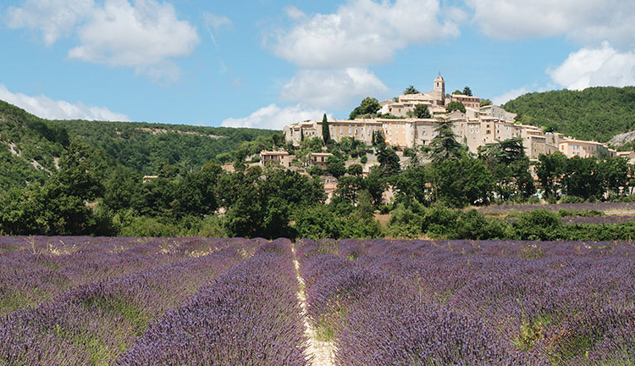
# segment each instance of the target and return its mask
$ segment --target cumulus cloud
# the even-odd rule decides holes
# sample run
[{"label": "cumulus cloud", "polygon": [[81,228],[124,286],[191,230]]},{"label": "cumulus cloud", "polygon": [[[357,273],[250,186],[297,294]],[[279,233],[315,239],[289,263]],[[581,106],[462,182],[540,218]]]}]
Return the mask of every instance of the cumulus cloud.
[{"label": "cumulus cloud", "polygon": [[187,22],[179,20],[172,5],[168,3],[160,3],[154,0],[134,0],[134,4],[126,0],[107,0],[99,6],[93,0],[24,0],[22,7],[11,7],[8,11],[8,24],[14,28],[25,28],[41,31],[45,43],[52,44],[64,36],[76,35],[80,43],[68,52],[68,58],[115,67],[133,67],[139,73],[164,82],[175,78],[174,63],[168,63],[171,59],[190,55],[199,42],[195,28]]},{"label": "cumulus cloud", "polygon": [[129,121],[128,117],[123,114],[113,112],[106,108],[102,107],[87,106],[80,102],[74,104],[64,101],[53,100],[45,96],[30,96],[20,93],[13,93],[7,89],[4,85],[0,84],[0,99],[19,107],[30,113],[42,118],[51,119],[74,119],[93,120],[116,121]]},{"label": "cumulus cloud", "polygon": [[523,87],[523,88],[514,89],[506,92],[503,94],[499,96],[492,98],[493,105],[494,104],[499,106],[503,104],[504,104],[508,101],[509,101],[529,92],[529,90]]},{"label": "cumulus cloud", "polygon": [[361,97],[373,96],[379,93],[385,92],[389,89],[371,72],[364,68],[346,68],[348,69],[322,70],[301,70],[282,88],[281,97],[284,100],[302,102],[315,107],[326,107],[337,108],[347,106],[352,101]]},{"label": "cumulus cloud", "polygon": [[499,39],[514,39],[540,36],[545,37],[563,35],[584,44],[592,43],[596,44],[604,40],[608,40],[621,47],[631,48],[635,46],[635,2],[619,0],[563,0],[559,1],[545,0],[466,0],[467,5],[474,10],[473,19],[483,30],[489,36]]},{"label": "cumulus cloud", "polygon": [[325,112],[322,110],[307,108],[301,105],[290,106],[283,108],[275,104],[271,104],[254,112],[249,116],[242,118],[229,118],[222,122],[222,126],[227,127],[242,127],[268,129],[281,130],[285,125],[305,120],[313,120],[320,119]]},{"label": "cumulus cloud", "polygon": [[286,11],[290,18],[296,21],[290,29],[281,31],[266,42],[277,56],[292,62],[303,68],[355,67],[386,63],[392,60],[395,51],[402,49],[411,44],[420,44],[438,41],[450,37],[455,37],[459,35],[458,25],[454,22],[457,18],[458,9],[447,9],[451,19],[444,21],[437,19],[444,14],[438,0],[397,0],[393,3],[387,1],[377,2],[369,0],[351,0],[345,5],[341,6],[335,14],[318,14],[311,17],[302,16],[298,9],[288,8]]},{"label": "cumulus cloud", "polygon": [[26,0],[21,7],[9,7],[6,15],[7,25],[11,28],[16,29],[25,28],[42,32],[42,38],[46,45],[51,45],[61,38],[66,37],[73,33],[77,23],[90,14],[95,5],[93,0]]},{"label": "cumulus cloud", "polygon": [[190,54],[199,41],[196,31],[189,23],[177,20],[173,6],[167,3],[161,4],[151,0],[135,0],[135,7],[126,0],[107,0],[102,8],[98,8],[93,11],[91,20],[77,30],[81,45],[69,50],[69,57],[91,62],[107,64],[111,66],[145,66],[159,63],[167,58],[185,56]]},{"label": "cumulus cloud", "polygon": [[616,50],[607,42],[603,42],[601,46],[596,48],[584,48],[574,53],[570,54],[566,61],[558,67],[552,70],[547,70],[548,74],[552,77],[553,81],[566,88],[579,90],[594,86],[615,86],[619,87],[635,85],[635,53],[631,52],[620,52]]}]

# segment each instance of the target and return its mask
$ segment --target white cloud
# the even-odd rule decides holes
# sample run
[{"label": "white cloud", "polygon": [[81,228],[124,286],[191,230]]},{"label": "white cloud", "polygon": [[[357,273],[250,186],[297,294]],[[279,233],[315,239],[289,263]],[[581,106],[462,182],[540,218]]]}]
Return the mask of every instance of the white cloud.
[{"label": "white cloud", "polygon": [[273,37],[273,42],[268,45],[276,55],[304,68],[353,67],[381,64],[391,61],[395,52],[412,44],[420,44],[434,42],[450,37],[455,37],[459,35],[458,27],[455,21],[459,12],[455,9],[448,9],[449,21],[441,21],[437,18],[443,14],[438,0],[396,0],[395,2],[383,1],[379,3],[369,0],[351,0],[345,5],[341,6],[335,14],[318,14],[312,17],[301,17],[299,12],[287,9],[287,13],[293,19],[297,20],[295,26],[288,30],[283,30]]},{"label": "white cloud", "polygon": [[288,17],[295,20],[300,19],[306,17],[306,14],[294,6],[289,6],[284,8],[284,10]]},{"label": "white cloud", "polygon": [[635,46],[635,2],[620,0],[534,0],[530,1],[522,0],[466,0],[467,5],[474,10],[473,20],[479,25],[488,36],[499,39],[514,39],[540,36],[544,37],[565,35],[571,39],[584,43],[598,43],[604,40],[608,40],[621,47],[631,48]]},{"label": "white cloud", "polygon": [[179,73],[175,71],[176,64],[171,59],[190,55],[199,42],[196,29],[186,21],[178,20],[173,6],[168,3],[161,3],[154,0],[136,0],[132,3],[128,0],[107,0],[98,6],[93,0],[24,0],[22,7],[11,7],[8,11],[8,24],[13,28],[26,28],[41,31],[45,42],[50,45],[63,36],[76,35],[80,43],[68,52],[68,58],[115,67],[134,67],[139,74],[148,75],[151,79],[163,82],[172,81]]},{"label": "white cloud", "polygon": [[47,45],[51,45],[61,38],[66,37],[73,33],[77,23],[90,14],[94,7],[94,0],[24,0],[22,7],[9,7],[6,16],[8,26],[14,29],[25,28],[41,31],[43,40]]},{"label": "white cloud", "polygon": [[222,28],[229,27],[233,25],[232,21],[226,16],[220,16],[212,13],[206,12],[203,15],[204,21],[210,37],[214,44],[217,44],[216,37]]},{"label": "white cloud", "polygon": [[523,88],[514,89],[506,92],[503,94],[499,96],[492,98],[493,105],[494,104],[499,106],[503,104],[504,104],[508,101],[509,101],[529,92],[529,90],[523,87]]},{"label": "white cloud", "polygon": [[285,125],[305,120],[314,120],[319,119],[324,115],[324,110],[306,108],[302,105],[298,105],[282,108],[275,104],[271,104],[262,108],[243,118],[230,118],[223,121],[221,125],[225,127],[243,127],[281,130]]},{"label": "white cloud", "polygon": [[548,74],[552,77],[553,81],[569,89],[575,89],[580,90],[588,87],[597,86],[615,86],[619,87],[635,85],[635,53],[631,52],[620,53],[616,50],[607,42],[603,42],[601,46],[597,48],[584,48],[574,53],[570,54],[566,61],[554,70],[547,70]]},{"label": "white cloud", "polygon": [[343,69],[300,70],[282,89],[281,99],[305,103],[312,106],[326,108],[338,108],[346,106],[359,97],[375,96],[379,93],[385,92],[389,89],[371,72],[364,68],[349,68]]},{"label": "white cloud", "polygon": [[64,101],[56,101],[44,96],[40,96],[34,97],[19,93],[13,93],[7,89],[4,85],[0,84],[0,99],[23,109],[30,113],[42,118],[51,119],[74,119],[93,120],[116,121],[129,121],[126,115],[113,112],[106,108],[102,107],[87,106],[80,102],[74,104]]},{"label": "white cloud", "polygon": [[173,6],[167,3],[161,4],[152,0],[135,0],[135,7],[126,0],[107,0],[103,8],[95,9],[89,22],[79,28],[78,33],[81,45],[70,50],[68,57],[90,62],[106,64],[112,66],[146,66],[160,63],[167,58],[186,56],[190,54],[199,41],[196,31],[189,23],[177,20]]}]

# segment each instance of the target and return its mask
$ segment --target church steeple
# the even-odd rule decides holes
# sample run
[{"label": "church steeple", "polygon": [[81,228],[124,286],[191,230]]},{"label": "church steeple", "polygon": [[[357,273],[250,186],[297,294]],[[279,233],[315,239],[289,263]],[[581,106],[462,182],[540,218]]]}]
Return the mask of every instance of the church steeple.
[{"label": "church steeple", "polygon": [[439,94],[441,105],[445,105],[445,82],[443,78],[440,73],[439,73],[435,80],[434,81],[434,91],[439,93]]}]

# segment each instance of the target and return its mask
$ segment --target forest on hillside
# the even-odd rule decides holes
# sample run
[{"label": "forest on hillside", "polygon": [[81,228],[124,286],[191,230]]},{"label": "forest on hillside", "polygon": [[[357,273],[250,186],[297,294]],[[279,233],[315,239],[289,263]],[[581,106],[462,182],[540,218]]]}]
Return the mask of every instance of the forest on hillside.
[{"label": "forest on hillside", "polygon": [[543,126],[549,131],[556,131],[575,138],[603,142],[610,140],[614,135],[630,131],[635,129],[635,87],[618,88],[614,87],[593,87],[581,91],[563,90],[538,93],[528,93],[508,102],[500,107],[506,110],[518,114],[517,120],[524,124]]},{"label": "forest on hillside", "polygon": [[237,151],[243,142],[253,142],[254,147],[242,153],[247,154],[264,147],[264,141],[275,135],[280,139],[279,131],[239,128],[211,127],[157,124],[137,122],[111,122],[72,120],[48,120],[40,118],[8,103],[0,101],[0,172],[0,191],[12,188],[22,188],[32,184],[41,185],[58,169],[61,156],[71,142],[78,142],[91,148],[103,157],[104,163],[111,169],[121,166],[143,175],[158,175],[165,166],[178,165],[185,170],[197,170],[210,161],[224,163],[234,159],[233,151]]}]

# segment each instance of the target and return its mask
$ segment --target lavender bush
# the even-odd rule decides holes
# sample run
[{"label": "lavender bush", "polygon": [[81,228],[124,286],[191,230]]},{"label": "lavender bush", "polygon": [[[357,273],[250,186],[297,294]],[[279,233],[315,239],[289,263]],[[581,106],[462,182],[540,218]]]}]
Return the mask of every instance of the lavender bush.
[{"label": "lavender bush", "polygon": [[116,362],[120,365],[165,365],[169,364],[212,365],[305,365],[307,361],[303,353],[305,343],[299,306],[297,299],[298,285],[292,260],[291,245],[287,239],[264,244],[256,255],[238,265],[203,288],[185,305],[169,313],[151,326],[126,354]]}]

